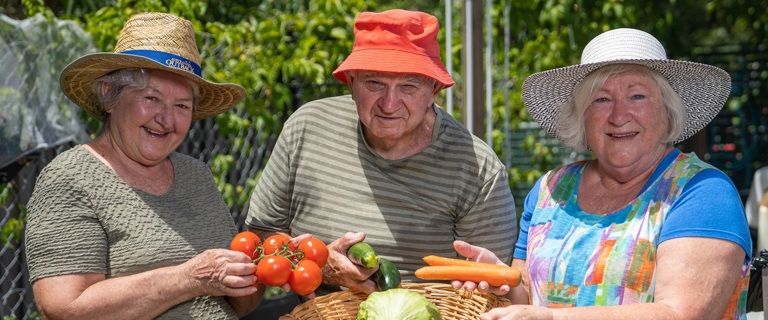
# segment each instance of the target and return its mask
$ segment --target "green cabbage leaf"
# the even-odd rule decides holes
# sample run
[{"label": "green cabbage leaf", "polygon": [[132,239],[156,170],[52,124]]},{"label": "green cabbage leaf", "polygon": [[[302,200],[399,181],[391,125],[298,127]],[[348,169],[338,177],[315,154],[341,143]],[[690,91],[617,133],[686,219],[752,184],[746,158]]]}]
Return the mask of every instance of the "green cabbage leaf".
[{"label": "green cabbage leaf", "polygon": [[370,294],[366,300],[361,303],[357,317],[357,320],[440,320],[442,319],[438,309],[432,302],[422,295],[416,292],[402,288],[396,288]]}]

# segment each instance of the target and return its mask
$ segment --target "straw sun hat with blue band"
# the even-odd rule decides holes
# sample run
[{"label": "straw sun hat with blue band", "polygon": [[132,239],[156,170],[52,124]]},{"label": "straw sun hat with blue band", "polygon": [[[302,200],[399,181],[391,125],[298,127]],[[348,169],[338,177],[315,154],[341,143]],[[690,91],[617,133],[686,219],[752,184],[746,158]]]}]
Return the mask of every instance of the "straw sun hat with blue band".
[{"label": "straw sun hat with blue band", "polygon": [[246,93],[243,87],[233,84],[217,84],[203,79],[201,75],[201,61],[195,38],[194,29],[190,21],[178,17],[174,15],[161,13],[142,13],[133,16],[127,21],[118,39],[113,53],[95,53],[86,55],[70,63],[61,73],[60,84],[63,91],[71,100],[100,119],[104,119],[105,112],[92,90],[92,84],[94,80],[116,70],[130,68],[138,68],[159,69],[175,73],[193,81],[200,86],[200,99],[194,111],[193,121],[217,115],[230,109],[244,98]]}]

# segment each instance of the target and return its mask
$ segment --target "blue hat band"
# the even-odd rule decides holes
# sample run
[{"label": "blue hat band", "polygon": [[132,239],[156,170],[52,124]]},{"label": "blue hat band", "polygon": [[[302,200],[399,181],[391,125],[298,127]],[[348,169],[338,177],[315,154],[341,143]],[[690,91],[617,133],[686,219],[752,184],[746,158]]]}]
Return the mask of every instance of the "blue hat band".
[{"label": "blue hat band", "polygon": [[127,54],[145,57],[168,67],[193,73],[199,77],[201,77],[201,67],[192,61],[183,57],[165,52],[150,50],[128,50],[119,53],[123,54]]}]

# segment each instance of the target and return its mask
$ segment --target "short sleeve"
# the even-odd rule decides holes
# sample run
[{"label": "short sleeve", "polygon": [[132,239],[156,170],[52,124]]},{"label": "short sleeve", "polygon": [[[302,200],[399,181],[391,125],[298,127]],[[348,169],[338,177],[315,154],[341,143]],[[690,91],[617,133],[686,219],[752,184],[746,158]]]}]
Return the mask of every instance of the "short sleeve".
[{"label": "short sleeve", "polygon": [[79,176],[89,176],[85,174],[77,174],[71,166],[57,166],[53,163],[44,169],[38,179],[28,206],[28,219],[25,238],[26,253],[31,282],[43,277],[79,273],[106,273],[107,242],[105,233],[90,202],[85,181]]},{"label": "short sleeve", "polygon": [[515,246],[515,250],[513,255],[513,259],[526,260],[527,252],[527,246],[528,234],[532,217],[532,215],[538,201],[538,197],[539,189],[543,179],[546,175],[540,177],[529,192],[525,199],[523,211],[521,215],[518,239]]},{"label": "short sleeve", "polygon": [[743,248],[746,253],[745,259],[751,259],[751,241],[745,212],[739,195],[731,180],[721,170],[707,169],[696,174],[685,186],[678,200],[673,204],[665,218],[658,243],[671,239],[683,237],[703,237],[721,239],[734,242]]}]

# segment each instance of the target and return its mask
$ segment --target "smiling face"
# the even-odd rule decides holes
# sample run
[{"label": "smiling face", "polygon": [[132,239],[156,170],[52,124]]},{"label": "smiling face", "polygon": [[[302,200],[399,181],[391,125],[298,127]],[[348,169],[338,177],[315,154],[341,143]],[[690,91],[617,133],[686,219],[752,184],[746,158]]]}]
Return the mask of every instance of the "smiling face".
[{"label": "smiling face", "polygon": [[[356,103],[359,117],[364,126],[365,138],[373,148],[382,147],[390,148],[394,146],[412,144],[424,140],[425,126],[430,133],[435,115],[431,107],[437,94],[441,88],[434,79],[424,76],[411,74],[372,72],[361,71],[349,73],[348,78],[352,97]],[[427,135],[427,141],[432,137]]]},{"label": "smiling face", "polygon": [[126,87],[120,96],[116,105],[108,110],[110,114],[107,126],[107,131],[114,145],[118,147],[123,154],[132,160],[147,166],[160,163],[181,144],[189,130],[192,117],[194,93],[193,89],[187,81],[174,73],[158,70],[150,70],[148,77],[147,86],[143,88]]},{"label": "smiling face", "polygon": [[600,88],[592,97],[585,114],[585,125],[587,145],[592,149],[601,164],[619,168],[624,168],[645,163],[654,163],[665,154],[670,144],[664,142],[669,131],[670,119],[658,85],[651,76],[645,73],[632,71],[610,75]]}]

